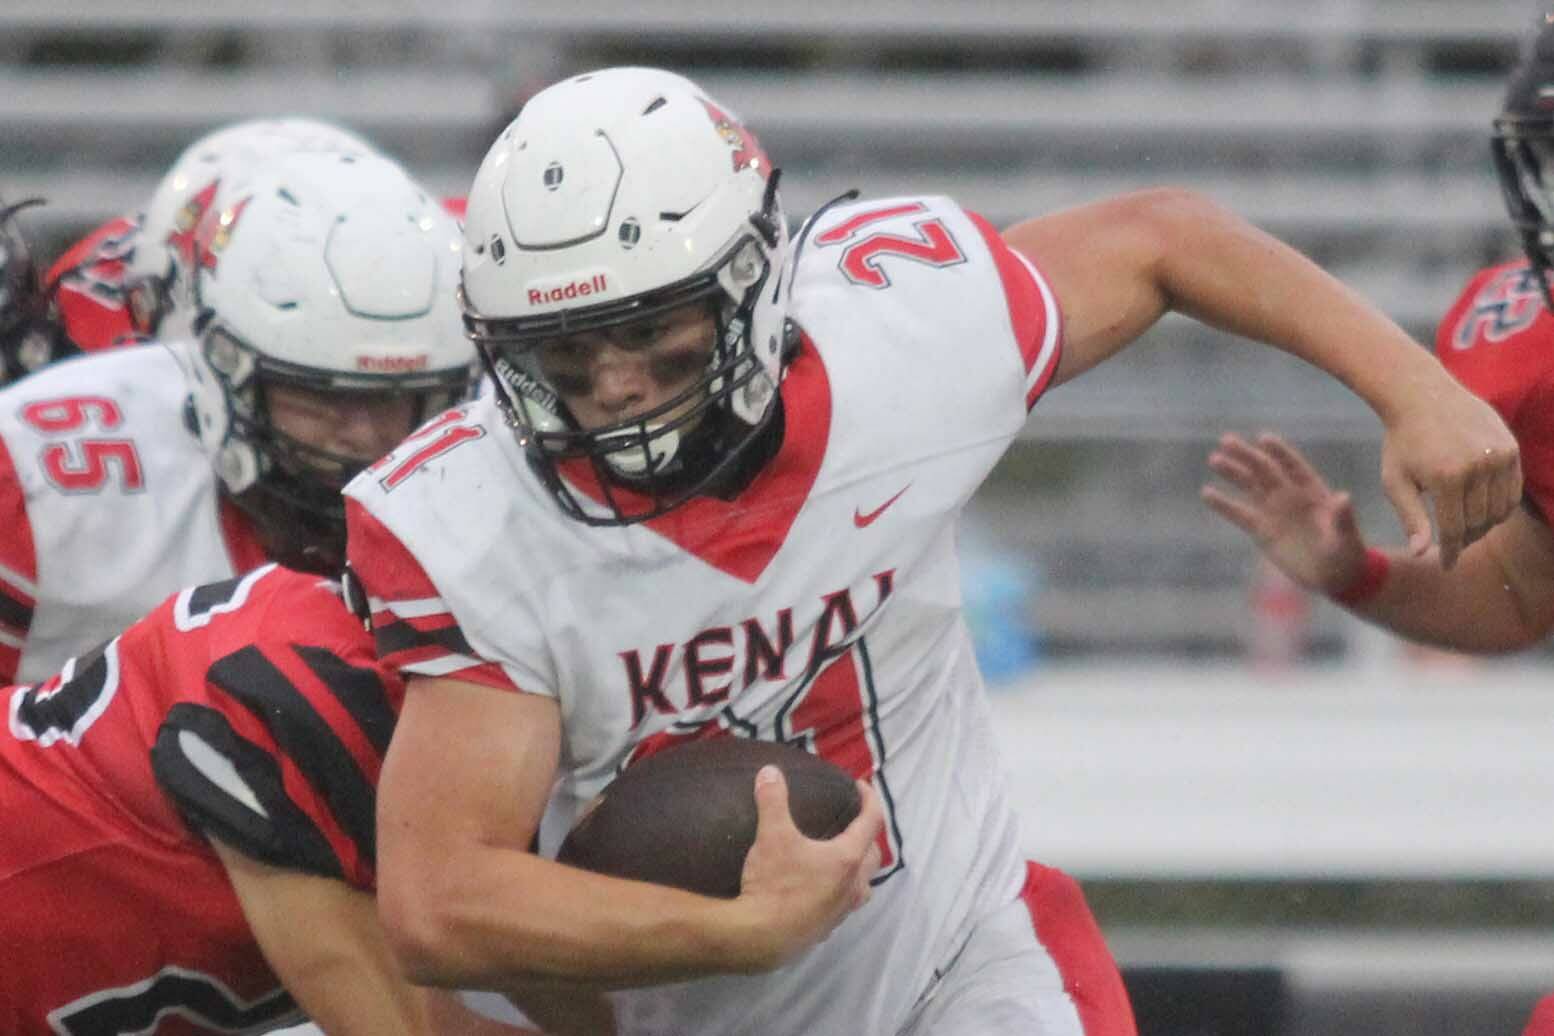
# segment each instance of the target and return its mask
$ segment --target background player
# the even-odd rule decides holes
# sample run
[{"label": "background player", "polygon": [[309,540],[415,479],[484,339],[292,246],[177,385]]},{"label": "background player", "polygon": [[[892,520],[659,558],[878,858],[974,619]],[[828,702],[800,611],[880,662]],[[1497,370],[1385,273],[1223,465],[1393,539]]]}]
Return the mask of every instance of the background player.
[{"label": "background player", "polygon": [[[189,328],[163,325],[165,320],[187,318],[194,310],[183,298],[193,289],[186,250],[190,231],[212,203],[219,183],[247,173],[266,161],[285,154],[316,151],[355,155],[377,152],[365,139],[339,126],[316,119],[292,116],[248,120],[225,126],[198,139],[179,155],[138,215],[111,218],[74,244],[51,265],[46,281],[53,319],[77,350],[93,351],[149,338],[179,340]],[[463,198],[448,198],[440,203],[456,219],[463,218]]]},{"label": "background player", "polygon": [[[463,285],[466,320],[494,373],[497,395],[425,428],[350,487],[351,560],[372,598],[380,651],[410,675],[406,712],[384,770],[381,911],[402,958],[421,981],[475,985],[549,974],[621,985],[714,975],[673,989],[621,997],[630,1028],[650,1004],[665,1032],[1127,1033],[1134,1028],[1114,965],[1072,884],[1021,858],[958,598],[955,519],[1046,388],[1098,364],[1172,309],[1280,346],[1334,373],[1380,412],[1388,431],[1387,479],[1417,547],[1429,541],[1418,485],[1433,494],[1447,553],[1513,507],[1520,481],[1505,428],[1388,320],[1297,254],[1192,194],[1169,190],[1129,196],[996,231],[946,198],[903,198],[825,208],[789,247],[772,169],[754,136],[691,83],[653,70],[615,69],[574,78],[538,94],[490,150],[469,196]],[[873,783],[886,814],[873,900],[817,947],[754,929],[739,937],[682,897],[607,886],[524,852],[559,770],[559,815],[566,818],[628,761],[682,738],[721,734],[800,741]],[[863,862],[849,845],[817,844],[842,874]],[[783,965],[758,981],[738,974]]]},{"label": "background player", "polygon": [[373,789],[404,690],[398,675],[375,662],[370,639],[329,581],[267,564],[242,578],[183,590],[112,641],[39,684],[0,689],[10,722],[0,733],[0,810],[10,828],[0,845],[0,1029],[17,1036],[182,1032],[262,1032],[307,1014],[331,1035],[389,1036],[439,1032],[496,1034],[517,1031],[468,1015],[446,994],[430,994],[407,985],[384,943],[373,905],[374,855]]},{"label": "background player", "polygon": [[[1554,123],[1544,101],[1554,87],[1554,26],[1545,19],[1531,37],[1509,79],[1503,113],[1495,120],[1494,157],[1509,210],[1526,256],[1481,270],[1471,278],[1438,327],[1436,356],[1465,386],[1490,403],[1503,416],[1522,448],[1526,496],[1521,507],[1464,552],[1458,564],[1449,570],[1402,551],[1367,548],[1347,493],[1334,492],[1298,450],[1271,433],[1251,442],[1227,435],[1209,461],[1214,471],[1228,480],[1233,492],[1207,485],[1203,498],[1218,513],[1251,535],[1265,555],[1302,586],[1337,600],[1359,616],[1414,640],[1466,652],[1501,652],[1525,649],[1545,640],[1554,628],[1554,475],[1554,321],[1548,278],[1554,267]],[[1554,998],[1550,996],[1529,1024],[1526,1036],[1554,1036]]]},{"label": "background player", "polygon": [[455,300],[458,226],[399,166],[378,155],[313,151],[287,155],[224,183],[174,244],[193,280],[193,293],[169,292],[176,306],[193,305],[192,315],[169,317],[199,331],[188,341],[111,350],[44,370],[0,392],[0,588],[0,678],[42,679],[75,653],[107,640],[179,586],[243,573],[268,559],[327,574],[339,571],[345,528],[338,488],[427,416],[465,394],[473,376],[473,351],[461,334]]}]

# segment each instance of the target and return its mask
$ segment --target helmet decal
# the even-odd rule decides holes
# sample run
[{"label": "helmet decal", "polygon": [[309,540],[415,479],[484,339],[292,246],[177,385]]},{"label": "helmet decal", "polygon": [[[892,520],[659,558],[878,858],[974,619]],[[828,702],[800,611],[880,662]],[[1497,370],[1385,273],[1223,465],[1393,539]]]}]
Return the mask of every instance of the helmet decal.
[{"label": "helmet decal", "polygon": [[199,227],[210,208],[219,188],[219,180],[212,179],[208,184],[192,195],[179,209],[173,221],[173,229],[166,235],[165,242],[173,251],[186,268],[192,268],[200,251],[196,239]]},{"label": "helmet decal", "polygon": [[234,203],[221,209],[209,208],[202,217],[194,235],[195,253],[198,268],[215,272],[222,252],[227,248],[243,211],[252,199],[252,195],[248,195]]},{"label": "helmet decal", "polygon": [[702,98],[702,102],[719,134],[731,148],[734,172],[747,168],[756,169],[764,178],[769,177],[771,169],[770,161],[755,135],[742,124],[732,118],[710,100]]}]

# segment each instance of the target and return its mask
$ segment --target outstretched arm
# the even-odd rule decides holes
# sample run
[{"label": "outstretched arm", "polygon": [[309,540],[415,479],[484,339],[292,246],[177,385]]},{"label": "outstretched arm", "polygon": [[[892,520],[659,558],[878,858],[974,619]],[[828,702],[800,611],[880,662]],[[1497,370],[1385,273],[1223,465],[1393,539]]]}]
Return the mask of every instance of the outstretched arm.
[{"label": "outstretched arm", "polygon": [[865,788],[861,815],[843,834],[829,841],[810,841],[793,829],[782,780],[757,782],[758,828],[739,898],[713,899],[657,885],[605,877],[543,859],[528,850],[555,776],[560,743],[560,709],[550,697],[499,691],[454,679],[413,677],[379,782],[379,909],[393,946],[413,979],[430,985],[519,990],[536,978],[575,980],[601,987],[655,984],[711,974],[768,971],[824,937],[866,898],[882,816],[877,799]]},{"label": "outstretched arm", "polygon": [[[1526,509],[1521,508],[1464,552],[1457,566],[1445,571],[1430,555],[1419,558],[1395,551],[1386,552],[1386,577],[1363,599],[1345,604],[1357,615],[1412,639],[1458,650],[1486,653],[1519,650],[1540,642],[1554,629],[1554,530]],[[1211,509],[1247,533],[1270,560],[1303,587],[1340,599],[1361,580],[1367,564],[1367,549],[1356,523],[1349,494],[1332,490],[1299,451],[1277,436],[1265,433],[1252,442],[1226,434],[1209,458],[1210,466],[1232,489],[1206,485],[1201,495]]]},{"label": "outstretched arm", "polygon": [[1458,385],[1435,359],[1383,313],[1298,252],[1207,199],[1186,190],[1157,188],[1023,222],[1005,231],[1005,240],[1040,266],[1063,311],[1066,344],[1055,382],[1072,379],[1125,347],[1171,309],[1216,327],[1278,347],[1330,373],[1366,401],[1385,425],[1382,482],[1401,519],[1412,553],[1423,554],[1430,541],[1430,519],[1421,495],[1433,500],[1442,561],[1451,565],[1462,548],[1514,511],[1522,490],[1516,443],[1493,409]]}]

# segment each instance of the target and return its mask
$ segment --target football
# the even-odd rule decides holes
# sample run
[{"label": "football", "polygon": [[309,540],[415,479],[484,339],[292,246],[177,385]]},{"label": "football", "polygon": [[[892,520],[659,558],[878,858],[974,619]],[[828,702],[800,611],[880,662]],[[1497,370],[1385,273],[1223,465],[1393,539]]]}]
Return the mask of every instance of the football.
[{"label": "football", "polygon": [[754,840],[757,814],[753,781],[759,769],[769,763],[779,765],[788,783],[790,811],[799,830],[812,839],[826,839],[839,834],[858,813],[862,804],[852,778],[841,768],[798,747],[734,737],[723,737],[688,743],[650,756],[628,767],[590,805],[563,842],[557,861],[608,875],[663,884],[711,896],[730,898],[738,896],[745,857]]}]

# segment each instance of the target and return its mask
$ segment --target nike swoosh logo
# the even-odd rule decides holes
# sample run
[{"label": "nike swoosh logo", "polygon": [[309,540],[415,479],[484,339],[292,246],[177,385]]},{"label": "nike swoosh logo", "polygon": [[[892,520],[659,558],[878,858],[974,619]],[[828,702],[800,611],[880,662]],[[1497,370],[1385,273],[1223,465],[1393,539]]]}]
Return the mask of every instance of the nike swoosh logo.
[{"label": "nike swoosh logo", "polygon": [[913,483],[909,483],[877,508],[865,514],[856,509],[853,518],[855,526],[860,529],[868,526],[874,522],[906,492]]}]

